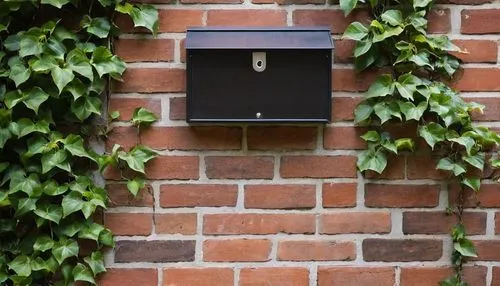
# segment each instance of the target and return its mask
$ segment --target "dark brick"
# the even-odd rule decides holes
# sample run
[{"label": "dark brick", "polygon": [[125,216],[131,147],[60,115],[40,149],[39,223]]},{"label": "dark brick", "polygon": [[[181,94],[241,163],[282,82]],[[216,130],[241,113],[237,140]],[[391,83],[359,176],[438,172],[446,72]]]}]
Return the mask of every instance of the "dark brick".
[{"label": "dark brick", "polygon": [[115,262],[121,263],[128,262],[171,262],[194,261],[195,249],[195,241],[181,240],[169,240],[165,241],[119,241],[116,243],[115,254]]},{"label": "dark brick", "polygon": [[442,256],[443,243],[441,240],[421,239],[365,239],[362,244],[364,260],[367,261],[402,262],[419,261],[434,261],[439,260]]}]

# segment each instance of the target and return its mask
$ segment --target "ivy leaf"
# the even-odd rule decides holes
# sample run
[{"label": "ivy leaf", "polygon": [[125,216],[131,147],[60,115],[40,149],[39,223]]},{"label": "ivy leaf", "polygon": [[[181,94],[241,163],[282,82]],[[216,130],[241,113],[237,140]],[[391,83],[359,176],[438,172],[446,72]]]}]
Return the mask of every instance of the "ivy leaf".
[{"label": "ivy leaf", "polygon": [[21,198],[18,202],[16,212],[15,211],[15,216],[18,217],[23,215],[27,213],[36,209],[36,205],[37,199],[35,198]]},{"label": "ivy leaf", "polygon": [[0,128],[0,148],[2,148],[4,147],[6,142],[12,137],[12,135],[8,128]]},{"label": "ivy leaf", "polygon": [[355,57],[359,57],[365,54],[369,51],[372,46],[372,42],[368,39],[369,40],[365,40],[357,41],[354,51],[354,55]]},{"label": "ivy leaf", "polygon": [[126,3],[117,3],[115,7],[115,11],[119,12],[120,13],[130,15],[134,7],[132,4],[128,3],[124,2]]},{"label": "ivy leaf", "polygon": [[29,177],[19,181],[17,184],[15,182],[11,181],[11,187],[8,194],[12,194],[21,191],[25,193],[29,196],[34,196],[34,193],[35,189],[39,188],[40,184],[39,178],[38,178],[37,174],[34,173],[29,175]]},{"label": "ivy leaf", "polygon": [[70,0],[41,0],[41,3],[44,4],[48,4],[56,7],[60,9],[64,5],[70,2]]},{"label": "ivy leaf", "polygon": [[145,186],[145,182],[144,179],[137,177],[132,180],[129,180],[127,183],[127,188],[131,194],[135,197],[138,193],[140,189],[141,189]]},{"label": "ivy leaf", "polygon": [[47,261],[44,260],[40,257],[34,258],[36,259],[32,260],[30,265],[33,271],[40,271],[44,270],[50,272],[55,272],[59,265],[58,265],[56,260],[51,256]]},{"label": "ivy leaf", "polygon": [[61,68],[58,66],[56,66],[52,69],[51,74],[52,78],[59,91],[61,94],[64,88],[64,87],[74,79],[74,75],[71,69],[69,68]]},{"label": "ivy leaf", "polygon": [[96,284],[91,271],[88,268],[88,267],[81,263],[78,263],[73,270],[72,273],[73,276],[75,281],[83,281],[88,282],[94,285]]},{"label": "ivy leaf", "polygon": [[393,117],[398,117],[396,118],[402,119],[399,108],[399,106],[394,102],[389,103],[382,101],[378,103],[373,106],[376,115],[380,118],[381,124],[382,124],[389,120]]},{"label": "ivy leaf", "polygon": [[371,105],[364,103],[360,103],[355,109],[354,113],[355,117],[355,121],[358,123],[362,122],[370,118],[370,117],[373,112],[373,108]]},{"label": "ivy leaf", "polygon": [[415,143],[413,139],[409,138],[402,138],[395,140],[395,143],[394,143],[398,151],[401,150],[408,150],[413,152],[415,148]]},{"label": "ivy leaf", "polygon": [[65,88],[66,91],[71,93],[73,97],[73,101],[77,101],[80,97],[88,95],[88,91],[86,86],[84,85],[80,79],[76,78],[68,84]]},{"label": "ivy leaf", "polygon": [[419,121],[422,116],[427,108],[428,105],[426,101],[422,101],[416,107],[413,103],[409,102],[398,102],[399,107],[402,113],[404,114],[406,121],[413,120]]},{"label": "ivy leaf", "polygon": [[78,119],[82,121],[86,119],[93,114],[100,114],[101,105],[102,103],[100,98],[96,96],[84,96],[79,98],[71,104],[71,110]]},{"label": "ivy leaf", "polygon": [[63,218],[73,213],[81,210],[83,205],[82,195],[78,192],[77,191],[73,191],[68,194],[68,195],[64,196],[64,197],[61,204],[63,209]]},{"label": "ivy leaf", "polygon": [[421,80],[417,77],[411,74],[412,73],[408,73],[400,76],[395,84],[395,86],[397,89],[399,93],[403,98],[413,100],[413,95],[417,90],[417,86],[421,84]]},{"label": "ivy leaf", "polygon": [[99,236],[104,229],[105,229],[102,225],[95,223],[89,222],[91,223],[88,223],[79,231],[78,236],[80,238],[98,241],[99,237]]},{"label": "ivy leaf", "polygon": [[30,276],[32,271],[30,265],[30,259],[28,256],[24,255],[19,255],[13,260],[7,264],[9,268],[9,269],[13,270],[16,274],[22,277],[26,277]]},{"label": "ivy leaf", "polygon": [[411,56],[409,59],[410,61],[415,63],[417,65],[423,67],[427,67],[432,70],[434,69],[429,60],[429,54],[426,52],[420,52],[416,54]]},{"label": "ivy leaf", "polygon": [[78,135],[70,134],[63,140],[64,146],[64,148],[68,151],[74,156],[87,158],[95,162],[95,160],[86,150],[84,146],[83,138],[82,137]]},{"label": "ivy leaf", "polygon": [[349,39],[357,41],[361,40],[368,35],[369,30],[366,26],[358,22],[352,22],[346,29],[342,37],[344,39]]},{"label": "ivy leaf", "polygon": [[136,108],[133,113],[132,119],[132,123],[137,126],[141,125],[142,126],[147,126],[153,123],[158,120],[158,117],[153,113],[145,108],[141,107],[140,108]]},{"label": "ivy leaf", "polygon": [[68,220],[66,223],[62,225],[59,229],[60,233],[69,237],[73,237],[76,234],[83,228],[83,224],[79,221],[72,221],[68,222]]},{"label": "ivy leaf", "polygon": [[364,150],[358,157],[357,166],[360,171],[372,170],[380,174],[386,168],[387,164],[387,160],[386,156],[383,152],[371,150]]},{"label": "ivy leaf", "polygon": [[33,71],[39,73],[47,73],[53,68],[57,65],[57,63],[54,58],[50,56],[45,55],[31,62],[30,60],[30,66]]},{"label": "ivy leaf", "polygon": [[[0,191],[0,207],[4,207],[12,205],[10,201],[7,193],[2,191],[1,193]],[[0,226],[0,234],[2,231],[2,226]],[[1,223],[1,219],[0,221]]]},{"label": "ivy leaf", "polygon": [[38,236],[33,246],[33,248],[35,251],[39,251],[44,252],[50,249],[54,246],[54,241],[49,236],[44,234],[45,235],[42,235]]},{"label": "ivy leaf", "polygon": [[55,258],[59,264],[63,264],[64,260],[68,258],[77,256],[79,251],[79,247],[77,242],[76,240],[68,239],[61,239],[59,242],[55,243],[54,247],[52,249],[52,253]]},{"label": "ivy leaf", "polygon": [[159,22],[158,17],[158,12],[156,8],[151,5],[139,4],[134,7],[130,13],[130,15],[134,23],[134,27],[144,27],[151,31],[155,36],[158,29]]},{"label": "ivy leaf", "polygon": [[28,80],[31,74],[31,69],[27,68],[22,64],[14,64],[16,65],[12,66],[10,71],[9,78],[14,81],[14,82],[16,86],[17,87]]},{"label": "ivy leaf", "polygon": [[38,206],[34,213],[40,217],[54,222],[55,222],[57,225],[62,217],[62,211],[63,213],[61,206],[54,204],[43,204],[39,206]]},{"label": "ivy leaf", "polygon": [[67,154],[65,150],[59,150],[48,153],[42,156],[41,160],[42,166],[42,173],[45,174],[51,170],[55,167],[57,167],[68,172],[69,173],[71,173],[71,168],[69,163]]},{"label": "ivy leaf", "polygon": [[64,60],[64,56],[66,53],[66,48],[64,44],[59,40],[54,37],[50,37],[45,46],[46,48],[46,53],[47,53],[58,59],[62,61]]},{"label": "ivy leaf", "polygon": [[41,104],[45,102],[49,97],[50,96],[46,93],[39,87],[33,87],[28,93],[24,94],[23,95],[23,102],[27,108],[28,108],[32,110],[37,114],[38,114],[38,110]]},{"label": "ivy leaf", "polygon": [[19,56],[23,58],[28,56],[35,55],[39,55],[44,52],[43,51],[44,48],[42,43],[39,40],[39,36],[27,33],[20,36],[20,43]]},{"label": "ivy leaf", "polygon": [[84,29],[85,27],[87,32],[96,36],[99,38],[106,38],[109,34],[111,26],[109,20],[103,17],[100,17],[92,18],[88,15],[85,15],[82,20],[80,25],[81,25]]},{"label": "ivy leaf", "polygon": [[413,5],[414,9],[419,8],[424,8],[428,6],[432,1],[433,0],[413,0]]},{"label": "ivy leaf", "polygon": [[400,34],[404,31],[402,27],[398,26],[395,27],[385,26],[382,33],[375,33],[373,40],[374,43],[383,41],[387,39],[388,38],[399,35]]},{"label": "ivy leaf", "polygon": [[466,239],[464,238],[459,241],[454,243],[454,249],[458,252],[463,256],[470,257],[477,257],[477,254],[474,246],[472,242],[468,239]]},{"label": "ivy leaf", "polygon": [[455,176],[458,176],[467,172],[463,164],[454,162],[449,158],[442,158],[438,163],[437,165],[437,169],[449,171],[453,172]]},{"label": "ivy leaf", "polygon": [[433,149],[435,145],[436,144],[445,140],[445,135],[447,131],[447,129],[436,123],[433,122],[426,125],[419,127],[418,131],[420,136],[426,141],[429,146]]},{"label": "ivy leaf", "polygon": [[128,153],[121,151],[118,154],[118,158],[126,162],[129,168],[140,173],[145,174],[144,166],[146,162],[147,162],[155,157],[156,153],[150,149],[144,146],[139,145],[135,147]]},{"label": "ivy leaf", "polygon": [[344,12],[345,16],[346,16],[356,7],[358,0],[340,0],[340,7]]},{"label": "ivy leaf", "polygon": [[472,189],[476,192],[477,192],[480,190],[481,182],[479,178],[465,178],[462,180],[462,184],[471,188]]},{"label": "ivy leaf", "polygon": [[372,130],[365,133],[365,134],[361,136],[362,139],[367,142],[376,142],[380,141],[380,136],[378,132]]},{"label": "ivy leaf", "polygon": [[90,61],[87,57],[84,51],[80,50],[82,49],[75,48],[68,53],[67,58],[66,60],[69,68],[76,73],[77,73],[87,78],[91,81],[93,81],[93,76],[94,78],[92,67]]},{"label": "ivy leaf", "polygon": [[104,258],[101,252],[99,251],[94,251],[89,257],[85,257],[84,260],[88,265],[91,269],[94,275],[95,276],[106,271],[105,267],[104,266]]},{"label": "ivy leaf", "polygon": [[393,26],[397,26],[402,24],[403,22],[403,17],[401,11],[397,10],[386,10],[388,11],[384,12],[381,16],[382,21]]},{"label": "ivy leaf", "polygon": [[375,81],[369,88],[366,94],[367,99],[368,98],[377,97],[384,97],[388,95],[392,95],[394,92],[394,82],[392,76],[389,74],[384,74],[380,76],[375,80]]},{"label": "ivy leaf", "polygon": [[114,56],[106,47],[97,47],[94,51],[92,55],[91,62],[94,67],[101,78],[105,74],[109,74],[116,77],[122,74],[125,70],[126,66],[124,62],[116,56]]},{"label": "ivy leaf", "polygon": [[104,231],[103,230],[99,236],[99,242],[105,246],[114,247],[115,243],[114,244],[113,236],[110,230],[106,229]]}]

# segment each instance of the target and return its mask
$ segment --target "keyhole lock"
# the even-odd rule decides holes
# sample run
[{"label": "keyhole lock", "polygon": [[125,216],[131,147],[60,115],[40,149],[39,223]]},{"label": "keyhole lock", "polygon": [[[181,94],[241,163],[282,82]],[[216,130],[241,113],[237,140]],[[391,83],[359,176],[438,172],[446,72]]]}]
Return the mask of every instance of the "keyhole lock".
[{"label": "keyhole lock", "polygon": [[252,63],[253,69],[257,72],[263,72],[266,68],[267,63],[266,60],[266,53],[264,52],[253,52],[252,55]]},{"label": "keyhole lock", "polygon": [[262,114],[259,112],[256,113],[256,118],[259,119],[263,118],[262,117]]}]

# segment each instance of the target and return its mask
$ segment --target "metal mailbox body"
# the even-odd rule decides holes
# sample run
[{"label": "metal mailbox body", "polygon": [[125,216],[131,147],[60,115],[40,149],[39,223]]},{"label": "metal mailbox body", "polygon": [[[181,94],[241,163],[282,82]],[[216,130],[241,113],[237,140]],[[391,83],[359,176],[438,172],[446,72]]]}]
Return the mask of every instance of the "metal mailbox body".
[{"label": "metal mailbox body", "polygon": [[331,116],[331,84],[332,52],[333,46],[329,29],[316,27],[307,28],[284,27],[280,28],[188,28],[186,41],[187,59],[187,121],[195,123],[208,122],[318,122],[325,123],[329,121]]}]

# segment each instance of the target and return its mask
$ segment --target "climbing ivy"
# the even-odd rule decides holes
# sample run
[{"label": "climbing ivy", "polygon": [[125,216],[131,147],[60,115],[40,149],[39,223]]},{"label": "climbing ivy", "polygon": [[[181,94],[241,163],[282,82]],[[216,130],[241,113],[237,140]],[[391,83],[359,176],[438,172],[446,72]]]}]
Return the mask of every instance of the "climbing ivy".
[{"label": "climbing ivy", "polygon": [[[455,180],[460,186],[455,206],[448,209],[449,213],[456,215],[458,221],[451,233],[453,243],[452,264],[456,274],[439,284],[445,286],[460,286],[467,285],[462,276],[463,264],[471,257],[477,257],[473,242],[467,238],[462,217],[466,192],[479,192],[484,168],[500,168],[500,161],[497,156],[488,153],[491,147],[500,145],[500,136],[487,128],[472,123],[471,113],[482,112],[485,107],[477,103],[464,101],[456,91],[448,85],[453,79],[460,67],[460,61],[454,54],[463,52],[445,36],[428,35],[426,31],[427,25],[426,17],[435,2],[430,0],[397,1],[383,0],[340,0],[340,6],[347,15],[357,8],[368,10],[373,19],[368,23],[353,22],[346,29],[343,38],[355,41],[354,64],[357,71],[377,68],[386,72],[376,78],[367,91],[362,102],[355,108],[355,121],[360,124],[370,126],[370,130],[361,137],[368,145],[367,150],[361,152],[358,157],[357,168],[363,172],[369,170],[381,173],[386,169],[389,155],[397,155],[402,151],[413,151],[421,146],[415,143],[416,137],[421,137],[437,159],[436,169],[448,172],[450,180]],[[386,126],[395,122],[403,123],[406,129],[416,124],[415,138],[396,138],[388,132]]]},{"label": "climbing ivy", "polygon": [[[118,145],[114,146],[111,153],[98,153],[89,145],[100,141],[107,131],[107,118],[101,115],[111,79],[120,80],[127,66],[120,58],[112,53],[112,38],[120,33],[115,21],[117,16],[130,18],[136,27],[143,27],[155,34],[158,26],[158,13],[153,6],[138,4],[131,4],[121,0],[0,0],[0,285],[72,285],[76,280],[95,284],[95,276],[105,271],[102,248],[114,246],[112,234],[96,217],[96,212],[107,207],[108,198],[105,187],[96,183],[95,175],[109,168],[126,171],[122,177],[128,179],[128,188],[135,195],[144,185],[145,164],[157,154],[146,146],[138,145],[127,151]],[[157,119],[153,113],[138,107],[131,122],[137,127],[146,126]],[[117,118],[120,114],[113,112],[110,119]]]}]

